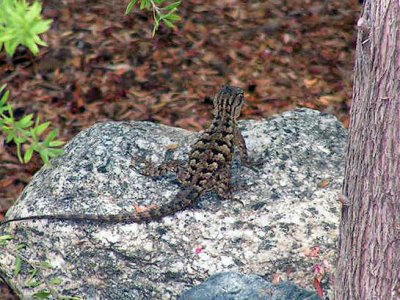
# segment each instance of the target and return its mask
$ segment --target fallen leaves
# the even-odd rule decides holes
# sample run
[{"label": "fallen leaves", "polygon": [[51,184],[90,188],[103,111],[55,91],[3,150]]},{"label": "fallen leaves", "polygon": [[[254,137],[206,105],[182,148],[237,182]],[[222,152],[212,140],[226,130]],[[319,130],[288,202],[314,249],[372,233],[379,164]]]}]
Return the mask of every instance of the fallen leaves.
[{"label": "fallen leaves", "polygon": [[[262,118],[299,106],[305,106],[333,113],[348,125],[348,110],[352,93],[351,75],[355,33],[354,26],[359,8],[357,1],[325,1],[295,0],[282,3],[278,1],[259,1],[253,2],[226,0],[221,2],[192,0],[184,1],[180,13],[183,18],[174,32],[162,26],[154,39],[150,39],[152,28],[151,17],[141,11],[125,17],[126,3],[101,1],[89,5],[83,0],[62,1],[48,0],[44,6],[44,16],[54,19],[52,29],[43,36],[50,46],[42,49],[38,57],[33,57],[23,48],[19,48],[12,60],[0,52],[0,83],[7,83],[12,93],[10,101],[20,115],[36,113],[59,129],[62,138],[67,141],[83,129],[98,121],[113,120],[148,120],[199,131],[208,125],[212,116],[211,99],[220,86],[227,83],[244,87],[247,104],[243,111],[243,118]],[[25,167],[17,162],[13,148],[0,141],[0,204],[7,199],[16,199],[32,174],[41,166],[37,161]]]}]

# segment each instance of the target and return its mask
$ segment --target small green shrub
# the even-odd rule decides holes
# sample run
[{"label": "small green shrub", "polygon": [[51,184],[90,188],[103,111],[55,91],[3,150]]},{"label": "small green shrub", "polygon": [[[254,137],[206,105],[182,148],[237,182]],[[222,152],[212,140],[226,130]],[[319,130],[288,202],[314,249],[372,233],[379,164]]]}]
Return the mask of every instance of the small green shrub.
[{"label": "small green shrub", "polygon": [[[6,253],[11,257],[15,257],[13,276],[19,280],[24,280],[24,287],[30,289],[34,292],[31,297],[34,299],[49,299],[72,300],[82,300],[83,298],[72,296],[63,295],[61,292],[63,282],[61,278],[55,277],[57,272],[56,268],[48,261],[35,262],[23,254],[29,248],[28,244],[16,241],[16,237],[8,234],[6,235],[0,235],[0,254]],[[15,241],[16,245],[10,241]],[[53,274],[50,273],[54,270]]]},{"label": "small green shrub", "polygon": [[168,6],[160,7],[160,5],[166,5],[167,0],[131,0],[127,7],[125,14],[129,14],[137,3],[140,2],[140,10],[152,10],[153,14],[154,23],[153,32],[153,37],[161,22],[165,23],[165,25],[171,28],[175,28],[174,23],[180,20],[181,18],[176,12],[182,1],[177,1],[167,5]]},{"label": "small green shrub", "polygon": [[[6,143],[14,142],[17,147],[17,156],[21,163],[28,163],[31,159],[34,152],[38,153],[45,164],[49,164],[49,159],[57,156],[63,153],[63,149],[59,148],[64,142],[56,139],[58,135],[58,129],[52,130],[45,138],[41,137],[51,123],[49,122],[40,123],[40,119],[38,116],[34,122],[33,120],[34,116],[31,114],[25,116],[19,120],[15,120],[13,109],[7,102],[9,95],[9,91],[6,91],[1,98],[0,103],[0,132],[3,132],[6,136]],[[0,89],[0,96],[2,93],[6,86],[4,84]]]},{"label": "small green shrub", "polygon": [[41,39],[38,35],[47,31],[50,27],[52,20],[43,20],[41,15],[42,5],[36,1],[30,5],[24,0],[0,0],[0,51],[3,47],[3,43],[8,56],[13,56],[19,44],[26,46],[35,55],[37,55],[39,51],[38,45],[47,46],[46,42]]}]

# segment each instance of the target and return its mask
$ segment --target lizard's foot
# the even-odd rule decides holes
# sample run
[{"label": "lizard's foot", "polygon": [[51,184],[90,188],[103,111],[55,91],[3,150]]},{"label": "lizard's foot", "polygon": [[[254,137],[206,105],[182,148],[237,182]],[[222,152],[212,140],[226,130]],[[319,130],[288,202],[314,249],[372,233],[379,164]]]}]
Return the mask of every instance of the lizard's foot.
[{"label": "lizard's foot", "polygon": [[257,173],[259,173],[259,169],[258,169],[255,167],[262,164],[262,162],[261,161],[257,161],[247,160],[242,162],[243,166],[244,166],[248,168]]},{"label": "lizard's foot", "polygon": [[[181,162],[176,160],[165,162],[158,166],[155,166],[152,162],[141,157],[135,157],[131,160],[136,162],[133,165],[131,162],[131,167],[135,168],[140,174],[151,177],[156,177],[163,176],[168,173],[178,173],[178,171],[181,167],[182,166]],[[137,167],[138,164],[144,164],[144,168],[140,170]]]},{"label": "lizard's foot", "polygon": [[239,204],[243,207],[245,207],[244,203],[239,199],[234,199],[234,198],[230,200],[233,202],[235,202]]},{"label": "lizard's foot", "polygon": [[222,200],[233,200],[232,195],[232,194],[231,190],[227,191],[229,190],[223,190],[219,189],[218,191],[217,189],[217,193]]},{"label": "lizard's foot", "polygon": [[243,207],[244,207],[244,203],[239,199],[233,198],[231,191],[230,193],[229,191],[229,193],[221,195],[222,194],[218,193],[220,197],[223,201],[229,201],[238,203]]},{"label": "lizard's foot", "polygon": [[[144,157],[133,156],[131,162],[130,167],[136,170],[139,174],[147,176],[153,176],[154,170],[153,164],[149,161],[143,158]],[[139,163],[140,164],[144,164],[144,168],[138,168]]]},{"label": "lizard's foot", "polygon": [[217,193],[221,199],[225,201],[226,200],[239,203],[240,205],[244,207],[244,205],[242,201],[238,199],[233,198],[232,193],[233,189],[230,184],[228,185],[221,185],[221,183],[217,190]]}]

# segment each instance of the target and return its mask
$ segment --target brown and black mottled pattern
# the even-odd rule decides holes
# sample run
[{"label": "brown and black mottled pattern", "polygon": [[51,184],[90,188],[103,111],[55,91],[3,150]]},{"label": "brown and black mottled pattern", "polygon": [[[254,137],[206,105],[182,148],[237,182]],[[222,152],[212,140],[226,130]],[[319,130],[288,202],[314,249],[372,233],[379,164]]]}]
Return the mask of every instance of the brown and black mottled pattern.
[{"label": "brown and black mottled pattern", "polygon": [[221,198],[226,199],[231,198],[231,170],[234,148],[238,148],[243,165],[250,166],[245,142],[236,122],[244,102],[243,89],[231,86],[223,86],[214,99],[214,119],[209,128],[205,130],[194,144],[190,153],[187,165],[183,165],[178,161],[171,161],[156,167],[145,161],[147,166],[144,175],[153,176],[161,176],[168,172],[176,172],[183,187],[173,200],[161,206],[154,207],[128,215],[109,215],[105,216],[84,214],[80,215],[74,214],[52,215],[32,216],[17,218],[3,222],[2,224],[17,221],[39,219],[61,220],[92,221],[122,223],[134,222],[139,223],[157,220],[192,206],[198,201],[201,194],[212,190],[216,191]]}]

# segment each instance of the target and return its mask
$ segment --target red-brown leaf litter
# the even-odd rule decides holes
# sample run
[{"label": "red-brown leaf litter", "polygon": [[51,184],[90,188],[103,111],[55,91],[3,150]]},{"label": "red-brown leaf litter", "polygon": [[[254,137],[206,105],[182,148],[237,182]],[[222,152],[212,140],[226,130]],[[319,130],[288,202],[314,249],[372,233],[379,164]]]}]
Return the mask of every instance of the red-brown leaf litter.
[{"label": "red-brown leaf litter", "polygon": [[[356,33],[355,26],[361,7],[357,1],[295,0],[244,1],[228,0],[219,1],[201,0],[184,0],[178,12],[182,18],[174,31],[162,26],[152,39],[152,14],[137,9],[129,16],[124,15],[128,1],[50,0],[43,2],[43,16],[54,20],[51,29],[43,37],[49,47],[43,47],[36,58],[21,46],[12,58],[7,57],[4,50],[0,53],[0,84],[6,83],[12,94],[10,100],[17,116],[33,113],[40,115],[41,119],[52,123],[51,128],[60,128],[60,138],[68,142],[79,132],[97,122],[109,120],[147,120],[198,131],[206,127],[211,118],[212,97],[222,83],[244,87],[247,104],[242,113],[242,119],[259,119],[300,106],[307,107],[334,114],[347,126],[349,122],[348,114],[352,93],[352,78]],[[28,165],[18,163],[15,145],[5,144],[5,136],[0,136],[0,219],[43,163],[36,155]],[[0,299],[17,299],[8,295],[6,288],[0,284]]]}]

